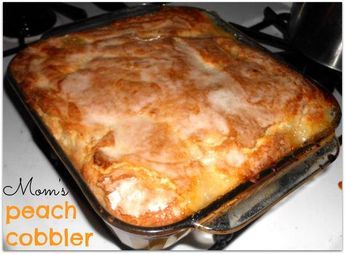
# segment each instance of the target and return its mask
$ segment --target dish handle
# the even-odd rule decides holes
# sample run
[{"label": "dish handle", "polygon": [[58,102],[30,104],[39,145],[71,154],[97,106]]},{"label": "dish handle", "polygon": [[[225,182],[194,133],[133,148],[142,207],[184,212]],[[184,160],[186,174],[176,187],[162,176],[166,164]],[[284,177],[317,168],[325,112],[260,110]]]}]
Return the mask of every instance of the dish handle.
[{"label": "dish handle", "polygon": [[336,159],[339,152],[339,144],[337,139],[333,135],[325,139],[319,144],[314,146],[301,156],[303,158],[295,158],[295,161],[277,170],[264,179],[255,184],[244,193],[219,208],[216,212],[201,220],[193,223],[195,228],[202,231],[213,234],[231,234],[241,229],[249,224],[265,213],[274,205],[315,175]]}]

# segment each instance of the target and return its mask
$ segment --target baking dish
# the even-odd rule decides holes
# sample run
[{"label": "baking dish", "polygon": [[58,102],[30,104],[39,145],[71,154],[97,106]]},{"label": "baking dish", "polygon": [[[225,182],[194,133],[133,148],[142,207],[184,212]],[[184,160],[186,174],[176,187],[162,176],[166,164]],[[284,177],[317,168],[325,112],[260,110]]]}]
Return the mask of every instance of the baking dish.
[{"label": "baking dish", "polygon": [[[314,162],[321,165],[328,163],[333,157],[329,157],[328,154],[337,155],[337,143],[331,138],[325,138],[331,134],[339,119],[339,110],[335,114],[333,127],[308,144],[308,146],[301,148],[292,155],[277,164],[275,168],[277,173],[275,174],[270,168],[264,171],[259,181],[255,183],[245,183],[212,204],[189,217],[177,223],[168,226],[152,228],[138,227],[124,223],[113,217],[103,210],[88,188],[61,149],[37,115],[32,112],[34,118],[56,151],[88,198],[95,209],[101,216],[115,231],[121,240],[128,245],[134,248],[166,248],[194,228],[198,228],[209,232],[218,233],[227,233],[232,232],[249,222],[266,210],[264,209],[271,205],[292,189],[306,177],[317,169],[309,166]],[[288,176],[291,172],[296,172],[291,169],[292,165],[295,171],[301,163],[310,170],[306,175],[298,176],[297,172],[292,178],[293,182],[291,186],[288,185],[281,189],[273,187],[270,183],[276,183],[281,181],[286,184]],[[121,12],[118,16],[113,14],[112,19],[134,15],[140,15],[149,11],[153,11],[153,8],[138,8]],[[213,16],[217,24],[224,27],[228,31],[236,35],[238,39],[254,46],[255,44],[239,33],[227,26],[219,19]],[[91,23],[80,23],[76,29],[84,29],[92,26],[104,24],[113,20],[107,16],[99,17],[99,24],[93,19]],[[261,203],[257,204],[253,203],[252,196],[258,201],[261,191],[258,190],[271,190],[270,199],[264,199]],[[236,212],[231,218],[231,224],[227,226],[223,219],[230,216],[219,216],[230,207],[229,215],[232,212]],[[7,78],[24,101],[23,97],[20,92],[9,72]],[[239,211],[242,215],[236,223],[235,219]],[[55,35],[63,33],[61,29],[50,35]],[[65,32],[73,31],[73,27],[67,27]],[[314,144],[321,145],[321,148],[313,145]],[[317,158],[312,157],[317,154]],[[256,196],[250,195],[252,192]]]}]

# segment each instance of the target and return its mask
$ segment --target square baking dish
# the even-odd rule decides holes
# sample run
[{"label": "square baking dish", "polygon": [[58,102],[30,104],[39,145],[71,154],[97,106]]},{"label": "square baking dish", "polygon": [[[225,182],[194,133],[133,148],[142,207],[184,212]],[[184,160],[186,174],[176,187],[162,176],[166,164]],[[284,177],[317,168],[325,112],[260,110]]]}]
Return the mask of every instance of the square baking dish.
[{"label": "square baking dish", "polygon": [[[13,77],[9,68],[6,77],[6,81],[16,93],[19,99],[24,105],[37,126],[48,141],[96,212],[113,231],[124,244],[136,249],[163,249],[170,246],[195,229],[214,234],[227,234],[235,232],[247,225],[265,212],[276,203],[328,165],[337,157],[339,150],[339,145],[334,135],[334,131],[340,120],[340,109],[333,97],[334,105],[338,106],[334,113],[332,125],[325,131],[296,150],[291,154],[283,158],[273,166],[262,171],[255,182],[247,181],[199,211],[176,223],[159,227],[141,227],[126,223],[111,215],[103,208],[77,170],[73,165],[40,117],[28,104],[23,93]],[[129,9],[92,18],[58,28],[45,35],[43,39],[55,36],[59,36],[73,32],[99,27],[109,24],[115,20],[142,15],[159,10],[159,7],[148,5]],[[240,42],[260,50],[264,50],[253,41],[222,20],[216,14],[201,10],[210,16],[218,26],[234,36]]]}]

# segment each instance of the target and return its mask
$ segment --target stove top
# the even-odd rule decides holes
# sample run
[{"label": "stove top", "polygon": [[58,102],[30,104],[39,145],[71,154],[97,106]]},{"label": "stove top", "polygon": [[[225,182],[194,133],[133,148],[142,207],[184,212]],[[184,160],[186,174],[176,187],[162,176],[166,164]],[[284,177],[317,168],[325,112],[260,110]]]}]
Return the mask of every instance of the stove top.
[{"label": "stove top", "polygon": [[[266,215],[236,234],[220,236],[197,232],[193,232],[169,249],[176,250],[211,249],[244,250],[297,250],[306,249],[321,250],[325,249],[334,250],[342,248],[342,193],[338,186],[338,182],[342,180],[342,153],[326,172],[269,211]],[[277,21],[277,17],[287,19],[291,4],[279,3],[174,3],[171,5],[188,5],[216,11],[223,19],[234,24],[252,37],[259,32],[264,32],[258,40],[271,39],[273,43],[263,45],[284,59],[300,71],[310,76],[314,75],[309,72],[316,72],[320,77],[315,78],[318,82],[324,84],[341,102],[341,73],[332,73],[312,63],[302,55],[292,52],[284,39],[284,34],[283,30],[285,21]],[[4,92],[4,155],[3,175],[5,183],[14,183],[18,181],[18,177],[26,178],[35,177],[41,184],[55,182],[61,178],[58,184],[69,189],[77,188],[69,179],[65,172],[52,153],[44,155],[34,142],[23,119],[10,102],[9,95]],[[67,197],[69,201],[77,205],[80,210],[78,222],[57,225],[61,228],[66,227],[76,231],[90,231],[95,232],[94,242],[87,250],[102,250],[127,249],[118,240],[114,239],[105,227],[101,227],[98,218],[83,201],[83,197],[75,195]],[[74,11],[81,10],[89,17],[125,7],[123,3],[68,3],[69,6],[75,7]],[[84,17],[80,11],[76,18],[69,12],[50,7],[56,17],[55,27]],[[16,41],[4,37],[4,50],[8,50],[8,56],[4,58],[4,72],[13,54],[21,45],[16,33]],[[38,198],[29,200],[25,197],[15,200],[4,197],[4,205],[9,204],[25,205],[29,203],[33,205],[42,203],[42,199]],[[35,222],[23,226],[23,231],[32,228]],[[46,202],[52,204],[58,202],[52,198],[47,198]],[[312,230],[315,224],[324,230]],[[341,125],[337,130],[337,134],[341,135]],[[11,232],[11,224],[5,229]],[[135,3],[126,3],[128,7]],[[262,20],[265,15],[269,19]],[[25,39],[23,43],[31,43]]]}]

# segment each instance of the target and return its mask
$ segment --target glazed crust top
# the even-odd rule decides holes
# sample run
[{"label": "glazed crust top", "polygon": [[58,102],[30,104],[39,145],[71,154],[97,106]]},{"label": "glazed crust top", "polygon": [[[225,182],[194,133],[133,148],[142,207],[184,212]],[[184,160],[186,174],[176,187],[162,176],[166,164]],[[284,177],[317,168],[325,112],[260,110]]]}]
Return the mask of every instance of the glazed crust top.
[{"label": "glazed crust top", "polygon": [[23,91],[30,106],[37,112],[104,207],[117,218],[132,224],[143,226],[161,226],[176,222],[204,207],[248,179],[255,179],[259,172],[276,162],[330,126],[333,119],[334,105],[321,91],[302,77],[263,52],[238,42],[233,36],[216,26],[206,13],[192,8],[165,7],[160,10],[143,16],[122,19],[102,27],[50,38],[30,46],[16,56],[10,67],[13,76]]}]

